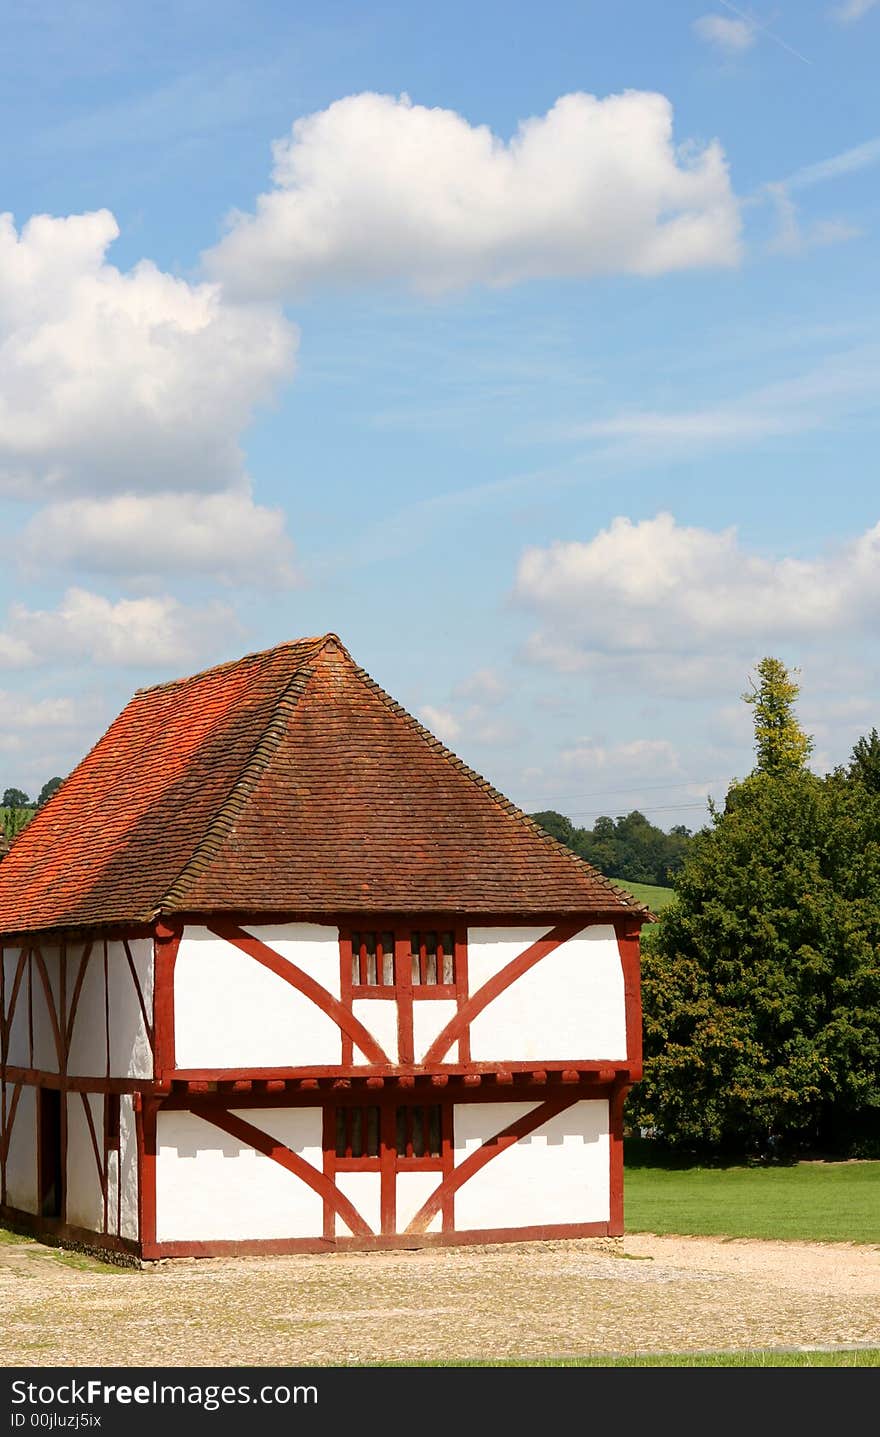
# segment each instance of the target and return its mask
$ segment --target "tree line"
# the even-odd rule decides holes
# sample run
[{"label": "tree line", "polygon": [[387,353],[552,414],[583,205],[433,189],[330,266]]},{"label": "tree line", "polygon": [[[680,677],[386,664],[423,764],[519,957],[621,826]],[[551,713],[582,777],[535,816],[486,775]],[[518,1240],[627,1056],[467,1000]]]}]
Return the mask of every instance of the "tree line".
[{"label": "tree line", "polygon": [[529,815],[545,830],[607,876],[642,883],[671,886],[684,864],[693,835],[685,825],[676,825],[667,832],[653,824],[638,809],[615,819],[608,816],[599,816],[591,828],[576,828],[568,818],[552,809]]}]

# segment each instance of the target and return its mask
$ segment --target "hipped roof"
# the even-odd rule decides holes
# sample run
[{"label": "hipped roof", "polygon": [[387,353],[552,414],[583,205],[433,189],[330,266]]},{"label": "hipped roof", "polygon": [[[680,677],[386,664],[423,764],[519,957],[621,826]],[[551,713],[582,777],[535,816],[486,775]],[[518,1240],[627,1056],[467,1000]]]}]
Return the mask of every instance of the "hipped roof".
[{"label": "hipped roof", "polygon": [[336,635],[285,644],[174,682],[139,691],[87,756],[17,838],[0,866],[0,933],[151,921],[160,914],[394,914],[529,915],[630,913],[646,917],[645,909],[551,837],[445,747],[357,666]]}]

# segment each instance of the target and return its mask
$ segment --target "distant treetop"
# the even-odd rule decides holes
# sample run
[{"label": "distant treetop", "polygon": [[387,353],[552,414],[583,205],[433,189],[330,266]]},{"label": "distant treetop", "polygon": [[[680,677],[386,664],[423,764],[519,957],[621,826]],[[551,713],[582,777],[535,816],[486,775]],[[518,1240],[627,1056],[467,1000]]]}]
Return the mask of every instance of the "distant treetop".
[{"label": "distant treetop", "polygon": [[813,748],[813,739],[802,730],[794,714],[794,705],[801,689],[792,676],[797,670],[789,671],[781,661],[773,657],[764,657],[757,666],[758,684],[751,680],[752,689],[741,697],[753,707],[756,760],[756,771],[779,777],[802,770]]}]

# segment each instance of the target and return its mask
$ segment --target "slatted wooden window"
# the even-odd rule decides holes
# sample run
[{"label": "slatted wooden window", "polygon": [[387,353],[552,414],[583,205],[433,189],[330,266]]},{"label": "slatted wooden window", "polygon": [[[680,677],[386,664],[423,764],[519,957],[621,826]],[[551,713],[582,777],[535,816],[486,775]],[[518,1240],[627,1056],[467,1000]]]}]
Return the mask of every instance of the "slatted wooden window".
[{"label": "slatted wooden window", "polygon": [[441,1105],[416,1105],[398,1106],[396,1113],[396,1149],[398,1157],[411,1159],[440,1157],[442,1150]]},{"label": "slatted wooden window", "polygon": [[380,1130],[380,1109],[376,1106],[341,1106],[336,1108],[336,1155],[338,1159],[379,1158]]},{"label": "slatted wooden window", "polygon": [[352,932],[351,940],[352,986],[379,987],[393,987],[395,979],[394,960],[394,932]]},{"label": "slatted wooden window", "polygon": [[455,957],[454,936],[452,932],[431,931],[413,931],[410,936],[411,978],[413,986],[451,985],[455,983]]}]

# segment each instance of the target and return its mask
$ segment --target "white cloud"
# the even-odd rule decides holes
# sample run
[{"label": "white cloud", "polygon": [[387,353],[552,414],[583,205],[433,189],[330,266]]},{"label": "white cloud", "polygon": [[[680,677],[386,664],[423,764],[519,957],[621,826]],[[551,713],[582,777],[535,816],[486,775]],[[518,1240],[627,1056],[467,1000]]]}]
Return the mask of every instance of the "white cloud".
[{"label": "white cloud", "polygon": [[19,555],[26,569],[48,565],[131,577],[166,572],[183,578],[208,573],[228,582],[289,586],[296,581],[291,544],[285,533],[283,512],[255,505],[247,487],[222,494],[158,493],[148,497],[127,493],[103,500],[77,499],[45,507],[28,523],[20,540]]},{"label": "white cloud", "polygon": [[445,706],[426,705],[420,708],[419,713],[426,726],[447,744],[457,742],[478,747],[492,747],[496,749],[516,744],[523,735],[519,725],[491,711],[504,701],[507,689],[492,669],[482,669],[452,689],[453,700],[470,700]]},{"label": "white cloud", "polygon": [[82,714],[70,697],[53,697],[31,700],[17,693],[0,689],[0,748],[15,749],[21,748],[27,735],[34,730],[66,730],[78,727],[82,722]]},{"label": "white cloud", "polygon": [[501,703],[507,695],[507,687],[493,668],[482,668],[455,685],[451,693],[454,698],[469,700],[480,705],[491,707]]},{"label": "white cloud", "polygon": [[749,49],[755,42],[755,26],[745,18],[730,18],[712,14],[707,14],[696,19],[693,23],[693,29],[699,38],[715,46],[728,54],[739,54]]},{"label": "white cloud", "polygon": [[801,223],[796,206],[784,184],[775,183],[766,185],[766,190],[776,210],[777,230],[769,245],[771,251],[792,255],[800,254],[812,249],[822,247],[856,238],[863,234],[860,229],[841,219],[827,219],[814,221],[805,227]]},{"label": "white cloud", "polygon": [[664,513],[638,524],[620,516],[588,542],[569,541],[528,549],[520,559],[514,598],[540,616],[544,629],[530,640],[526,656],[565,671],[588,667],[598,656],[674,655],[729,656],[730,646],[751,653],[755,645],[796,640],[811,641],[855,632],[876,633],[880,616],[880,523],[827,556],[812,559],[768,558],[743,549],[734,528],[718,531],[677,525],[672,516]]},{"label": "white cloud", "polygon": [[858,21],[877,5],[878,0],[843,0],[840,4],[833,6],[829,13],[831,17],[844,24],[852,23]]},{"label": "white cloud", "polygon": [[872,166],[880,161],[880,138],[873,138],[827,159],[801,168],[782,182],[787,190],[807,188],[836,179],[844,175],[858,172]]},{"label": "white cloud", "polygon": [[239,436],[255,411],[292,369],[297,333],[278,310],[265,305],[233,305],[214,284],[191,285],[144,260],[125,273],[106,262],[106,251],[119,232],[114,216],[105,210],[62,218],[36,215],[17,233],[11,215],[0,216],[0,493],[31,499],[124,492],[216,491],[242,482]]},{"label": "white cloud", "polygon": [[679,757],[673,745],[667,740],[641,738],[609,746],[586,738],[560,753],[560,770],[570,775],[593,776],[611,774],[616,782],[622,783],[631,778],[647,777],[678,772],[680,767]]},{"label": "white cloud", "polygon": [[453,111],[412,104],[409,98],[369,93],[352,95],[295,122],[290,136],[274,145],[273,190],[258,197],[255,215],[233,214],[227,236],[204,256],[207,272],[223,281],[227,293],[264,299],[300,293],[313,284],[355,285],[404,281],[422,292],[437,293],[479,283],[501,286],[543,276],[580,276],[616,272],[650,275],[699,266],[735,264],[739,255],[740,218],[720,144],[675,146],[670,101],[656,93],[629,91],[602,99],[580,92],[562,96],[545,115],[524,120],[509,143]]},{"label": "white cloud", "polygon": [[660,411],[631,410],[606,418],[556,428],[556,438],[593,440],[597,457],[638,463],[700,452],[741,447],[773,436],[803,433],[821,428],[843,415],[852,415],[864,410],[874,414],[880,387],[880,351],[870,344],[829,356],[814,369],[699,409]]},{"label": "white cloud", "polygon": [[742,681],[746,663],[741,652],[707,653],[700,652],[689,654],[660,648],[652,652],[639,651],[609,652],[585,648],[580,637],[555,626],[552,630],[543,629],[530,635],[522,646],[521,657],[528,663],[550,668],[561,674],[579,674],[590,678],[596,692],[619,691],[635,688],[654,699],[715,698],[720,693],[735,691]]},{"label": "white cloud", "polygon": [[154,668],[166,665],[184,665],[201,659],[206,649],[216,649],[240,629],[229,607],[216,602],[199,608],[189,607],[170,596],[124,599],[114,603],[103,596],[72,587],[56,610],[31,610],[19,602],[10,607],[5,633],[0,631],[0,666],[17,667],[87,661],[99,665]]},{"label": "white cloud", "polygon": [[426,727],[444,743],[451,744],[460,734],[462,730],[461,722],[451,710],[430,705],[423,705],[419,711],[419,716]]}]

